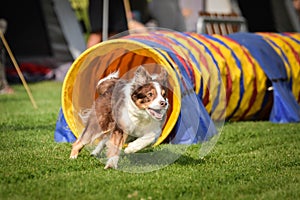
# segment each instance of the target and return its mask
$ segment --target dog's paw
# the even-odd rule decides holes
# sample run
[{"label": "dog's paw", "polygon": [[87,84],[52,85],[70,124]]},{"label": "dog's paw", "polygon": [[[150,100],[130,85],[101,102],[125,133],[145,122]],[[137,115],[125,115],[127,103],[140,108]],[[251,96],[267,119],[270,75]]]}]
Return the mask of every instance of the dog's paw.
[{"label": "dog's paw", "polygon": [[108,161],[107,161],[105,166],[104,169],[108,169],[111,168],[115,169],[119,166],[118,165],[119,156],[114,156],[110,158],[109,157]]},{"label": "dog's paw", "polygon": [[79,154],[72,155],[71,153],[70,158],[71,159],[77,159],[78,155]]},{"label": "dog's paw", "polygon": [[99,153],[96,149],[92,151],[90,155],[96,157],[100,154],[100,151]]},{"label": "dog's paw", "polygon": [[124,153],[127,154],[134,153],[138,151],[139,150],[135,148],[135,147],[128,145],[129,146],[124,149]]},{"label": "dog's paw", "polygon": [[76,159],[78,157],[79,151],[74,150],[73,148],[70,154],[70,159]]}]

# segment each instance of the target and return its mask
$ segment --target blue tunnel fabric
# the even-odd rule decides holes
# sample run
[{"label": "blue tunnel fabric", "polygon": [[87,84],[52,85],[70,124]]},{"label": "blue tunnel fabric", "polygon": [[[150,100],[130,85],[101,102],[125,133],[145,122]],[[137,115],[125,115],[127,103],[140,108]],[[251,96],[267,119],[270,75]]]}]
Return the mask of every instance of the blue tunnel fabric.
[{"label": "blue tunnel fabric", "polygon": [[248,49],[253,57],[257,60],[272,83],[274,94],[274,102],[270,116],[270,121],[275,122],[281,123],[286,122],[300,122],[300,107],[292,93],[291,88],[289,82],[290,81],[286,70],[284,62],[281,58],[262,36],[256,34],[246,33],[234,33],[227,36],[235,40]]},{"label": "blue tunnel fabric", "polygon": [[300,122],[300,106],[296,101],[291,91],[290,86],[288,82],[272,82],[274,89],[274,103],[273,108],[270,115],[270,121],[278,123],[279,123]]},{"label": "blue tunnel fabric", "polygon": [[280,80],[278,79],[286,80],[289,78],[288,77],[282,60],[270,45],[264,40],[262,36],[254,34],[248,33],[236,33],[234,34],[229,34],[228,37],[229,37],[236,41],[247,48],[250,52],[253,57],[257,60],[270,80]]},{"label": "blue tunnel fabric", "polygon": [[[194,82],[192,76],[188,75],[192,73],[191,70],[187,72],[185,67],[183,65],[179,55],[169,49],[171,47],[166,44],[160,44],[159,42],[162,36],[157,35],[152,38],[157,40],[157,42],[145,39],[135,38],[133,40],[144,43],[159,52],[162,51],[166,52],[170,57],[178,66],[179,72],[176,71],[178,77],[182,76],[180,80],[181,96],[181,103],[182,101],[181,111],[176,124],[173,131],[176,133],[174,138],[170,138],[170,143],[177,144],[190,144],[195,143],[202,142],[208,139],[217,133],[217,131],[213,124],[211,119],[201,101],[194,91]],[[193,112],[189,111],[192,107]]]},{"label": "blue tunnel fabric", "polygon": [[72,131],[70,129],[66,121],[61,108],[60,107],[58,118],[56,122],[56,126],[54,132],[54,140],[57,142],[72,142],[76,141],[76,138]]},{"label": "blue tunnel fabric", "polygon": [[[240,82],[240,92],[239,96],[242,97],[245,89],[244,88],[244,81],[241,64],[239,59],[237,55],[234,52],[226,43],[215,37],[209,35],[205,35],[208,39],[212,40],[227,48],[231,53],[231,55],[234,59],[237,66],[241,73]],[[228,117],[229,119],[233,117],[233,116],[236,112],[239,109],[242,98],[240,98],[237,104],[235,109]]]},{"label": "blue tunnel fabric", "polygon": [[[293,94],[292,85],[300,77],[292,76],[289,70],[291,63],[286,55],[285,49],[260,34],[252,33],[236,33],[228,35],[224,38],[213,35],[201,35],[194,33],[187,33],[167,32],[163,31],[138,35],[127,36],[121,39],[128,41],[128,45],[132,42],[140,44],[157,54],[148,54],[153,56],[159,54],[171,67],[174,71],[180,88],[180,112],[171,132],[165,141],[174,144],[192,144],[207,141],[218,133],[216,125],[212,115],[215,111],[222,120],[225,115],[227,120],[254,120],[258,119],[265,114],[271,122],[280,123],[300,122],[300,106],[297,100],[297,91]],[[60,109],[55,129],[54,138],[56,142],[74,142],[76,138],[67,119],[72,111],[66,114]],[[226,87],[226,106],[226,110],[230,106],[231,111],[228,115],[221,113],[219,106],[223,103],[221,85],[216,84],[215,91],[209,91],[209,81],[222,82]],[[295,37],[286,33],[294,43],[295,48],[300,47],[300,34]],[[241,51],[235,51],[231,45],[229,39],[243,47]],[[133,65],[139,58],[131,58],[124,63]],[[209,67],[201,58],[203,52],[210,63]],[[100,56],[95,58],[95,63],[101,63]],[[122,46],[114,52],[106,54],[118,54]],[[209,77],[207,83],[203,78],[204,74]],[[292,53],[300,57],[299,50]],[[270,111],[264,108],[271,104]],[[244,74],[247,67],[252,70],[247,70],[248,74]],[[247,59],[254,62],[248,65]],[[142,56],[132,53],[134,57]],[[124,54],[119,63],[123,62]],[[73,79],[77,74],[71,74]],[[247,113],[252,107],[251,114]],[[248,79],[248,85],[244,82]],[[66,95],[70,91],[64,91]],[[258,90],[258,85],[262,85]],[[242,99],[245,95],[247,98]]]},{"label": "blue tunnel fabric", "polygon": [[[217,61],[216,60],[216,59],[209,48],[202,42],[201,41],[201,40],[195,38],[188,34],[185,35],[192,40],[193,40],[199,45],[203,46],[208,55],[210,56],[213,62],[216,67],[218,72],[218,76],[217,79],[221,80],[220,69],[220,68]],[[222,87],[218,86],[217,91],[217,95],[215,99],[213,99],[213,103],[211,112],[214,112],[216,108],[219,103],[219,96],[221,92],[221,88]],[[201,67],[199,70],[201,71]],[[198,97],[201,98],[201,96]]]}]

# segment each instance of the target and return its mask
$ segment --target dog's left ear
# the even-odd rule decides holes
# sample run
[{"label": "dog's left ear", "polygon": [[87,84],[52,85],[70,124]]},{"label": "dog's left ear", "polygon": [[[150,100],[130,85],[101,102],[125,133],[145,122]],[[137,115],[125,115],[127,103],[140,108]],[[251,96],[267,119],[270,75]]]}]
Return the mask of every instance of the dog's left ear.
[{"label": "dog's left ear", "polygon": [[157,78],[157,80],[161,85],[166,86],[167,86],[168,82],[168,75],[167,71],[163,68],[161,68],[161,72]]},{"label": "dog's left ear", "polygon": [[151,77],[144,67],[143,66],[139,66],[136,71],[135,74],[134,78],[134,82],[138,87],[141,86],[145,85],[145,84],[150,82],[151,81]]}]

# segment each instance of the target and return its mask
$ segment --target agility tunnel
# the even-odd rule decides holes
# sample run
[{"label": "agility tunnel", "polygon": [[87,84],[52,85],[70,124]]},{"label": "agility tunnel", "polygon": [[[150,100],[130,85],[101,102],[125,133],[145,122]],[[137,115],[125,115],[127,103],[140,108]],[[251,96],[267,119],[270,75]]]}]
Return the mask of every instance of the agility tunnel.
[{"label": "agility tunnel", "polygon": [[98,80],[118,70],[122,78],[131,78],[136,68],[143,64],[150,73],[160,73],[160,66],[167,70],[169,77],[169,87],[168,98],[171,106],[168,113],[168,117],[161,135],[154,145],[158,145],[163,142],[179,144],[189,144],[207,141],[218,133],[218,125],[226,121],[257,120],[269,120],[277,123],[300,122],[300,89],[299,85],[300,79],[300,33],[237,33],[224,36],[218,35],[204,35],[193,33],[185,33],[161,31],[131,35],[103,42],[85,51],[73,64],[68,72],[63,84],[62,93],[62,111],[57,122],[55,141],[72,141],[80,134],[85,125],[83,117],[85,112],[91,108],[94,101],[97,96],[95,88]]}]

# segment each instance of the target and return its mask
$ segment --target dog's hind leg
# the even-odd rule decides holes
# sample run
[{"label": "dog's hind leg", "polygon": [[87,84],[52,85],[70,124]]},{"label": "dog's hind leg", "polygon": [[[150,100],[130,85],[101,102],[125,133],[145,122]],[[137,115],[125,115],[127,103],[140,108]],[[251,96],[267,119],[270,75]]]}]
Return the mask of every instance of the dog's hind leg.
[{"label": "dog's hind leg", "polygon": [[84,130],[83,134],[72,144],[72,148],[70,156],[71,159],[75,159],[77,158],[79,153],[83,147],[87,144],[86,142],[88,141],[83,139],[83,138],[85,134],[86,130]]},{"label": "dog's hind leg", "polygon": [[[75,143],[73,143],[71,152],[70,157],[71,159],[75,159],[77,158],[80,151],[85,145],[91,143],[93,140],[102,135],[98,124],[95,120],[89,120],[82,134],[78,138]],[[94,133],[99,133],[95,135]]]},{"label": "dog's hind leg", "polygon": [[83,142],[87,140],[82,139],[87,136],[84,136],[89,134],[87,134],[87,130],[88,128],[86,127],[83,132],[72,145],[72,149],[70,155],[70,159],[75,159],[77,158],[79,153],[84,146],[86,144]]},{"label": "dog's hind leg", "polygon": [[84,146],[79,139],[77,140],[76,141],[76,142],[72,144],[72,148],[70,156],[71,159],[75,159],[77,158],[80,151]]},{"label": "dog's hind leg", "polygon": [[106,143],[109,139],[108,135],[107,134],[103,134],[103,138],[101,139],[96,147],[92,152],[91,154],[92,156],[96,156],[101,153],[101,152],[104,148],[106,144]]}]

